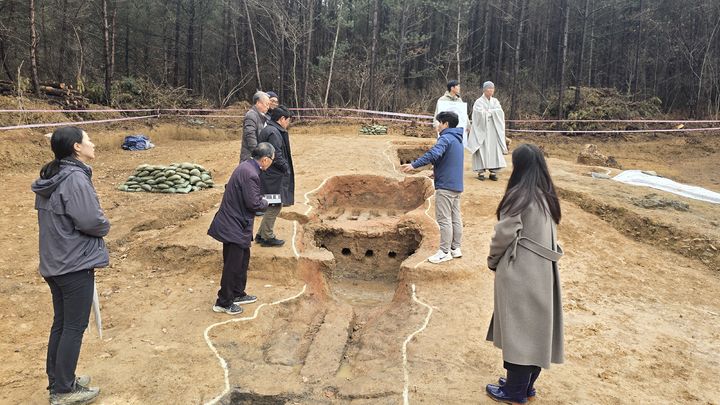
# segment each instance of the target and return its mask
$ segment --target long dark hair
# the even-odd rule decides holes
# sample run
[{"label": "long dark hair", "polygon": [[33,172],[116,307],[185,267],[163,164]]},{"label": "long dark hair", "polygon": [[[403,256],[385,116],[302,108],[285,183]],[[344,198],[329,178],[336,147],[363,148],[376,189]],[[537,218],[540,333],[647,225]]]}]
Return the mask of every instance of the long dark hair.
[{"label": "long dark hair", "polygon": [[499,204],[496,213],[498,220],[501,213],[511,216],[519,214],[534,201],[551,215],[555,223],[560,224],[561,212],[559,201],[542,152],[537,146],[530,144],[522,144],[514,150],[512,155],[513,171],[510,177],[505,194]]},{"label": "long dark hair", "polygon": [[84,132],[79,128],[70,126],[58,128],[54,131],[51,137],[51,148],[56,158],[43,166],[40,172],[41,179],[47,179],[56,175],[60,169],[60,163],[62,159],[75,158],[76,154],[74,147],[75,143],[82,143]]}]

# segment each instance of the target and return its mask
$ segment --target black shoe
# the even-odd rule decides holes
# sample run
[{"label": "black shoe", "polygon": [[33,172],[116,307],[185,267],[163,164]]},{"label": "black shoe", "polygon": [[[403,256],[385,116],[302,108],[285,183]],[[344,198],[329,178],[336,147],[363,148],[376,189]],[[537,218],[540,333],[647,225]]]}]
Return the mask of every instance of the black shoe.
[{"label": "black shoe", "polygon": [[484,173],[479,173],[477,179],[482,181],[486,180],[485,179]]},{"label": "black shoe", "polygon": [[264,239],[259,235],[261,234],[256,234],[254,239],[256,243],[257,243],[261,244],[264,243],[265,239]]},{"label": "black shoe", "polygon": [[[531,398],[536,396],[536,390],[533,386],[532,383],[528,386],[527,393],[527,398]],[[503,376],[498,379],[498,386],[503,387],[501,386],[505,386],[506,382],[506,380]],[[531,377],[531,381],[534,382],[534,380],[532,380],[532,375]]]},{"label": "black shoe", "polygon": [[498,181],[498,177],[496,173],[490,173],[489,178],[492,181]]},{"label": "black shoe", "polygon": [[219,313],[226,313],[230,315],[235,315],[239,314],[243,312],[243,309],[239,306],[234,303],[226,307],[215,305],[212,308],[213,311]]},{"label": "black shoe", "polygon": [[261,246],[266,247],[278,247],[284,245],[285,241],[276,238],[272,238],[270,239],[265,239],[260,242]]},{"label": "black shoe", "polygon": [[524,395],[513,392],[509,392],[508,388],[505,386],[500,386],[492,384],[486,384],[486,391],[488,395],[492,399],[498,402],[506,403],[510,404],[515,403],[519,403],[523,404],[528,402],[528,397]]},{"label": "black shoe", "polygon": [[233,303],[237,305],[248,304],[253,303],[257,301],[257,297],[252,295],[248,295],[246,294],[245,296],[239,297],[234,298]]}]

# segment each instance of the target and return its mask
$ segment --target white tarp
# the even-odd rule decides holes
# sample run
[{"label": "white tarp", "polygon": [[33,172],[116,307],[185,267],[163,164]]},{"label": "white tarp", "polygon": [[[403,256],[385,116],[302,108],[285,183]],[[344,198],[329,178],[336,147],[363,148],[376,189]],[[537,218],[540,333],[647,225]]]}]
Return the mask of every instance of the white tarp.
[{"label": "white tarp", "polygon": [[665,191],[685,197],[717,204],[720,204],[720,193],[715,192],[696,186],[687,185],[662,177],[646,174],[639,170],[629,170],[619,173],[613,180],[632,185],[649,187]]},{"label": "white tarp", "polygon": [[466,147],[467,145],[467,134],[469,129],[467,107],[467,102],[459,102],[447,100],[438,100],[437,107],[439,112],[448,111],[453,112],[457,114],[459,119],[458,128],[464,128],[463,137],[463,146]]}]

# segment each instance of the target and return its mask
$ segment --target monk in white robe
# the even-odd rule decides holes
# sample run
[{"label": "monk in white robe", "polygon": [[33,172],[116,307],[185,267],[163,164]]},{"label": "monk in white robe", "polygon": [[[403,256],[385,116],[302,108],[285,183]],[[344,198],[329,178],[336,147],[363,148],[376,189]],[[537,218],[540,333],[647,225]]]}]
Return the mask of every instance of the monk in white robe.
[{"label": "monk in white robe", "polygon": [[490,81],[483,83],[483,95],[474,102],[472,117],[472,123],[468,137],[467,148],[473,154],[472,158],[473,170],[478,172],[478,179],[485,180],[485,171],[489,170],[489,178],[494,181],[498,180],[497,171],[507,166],[503,155],[508,153],[505,136],[505,122],[504,113],[498,100],[493,97],[495,85]]}]

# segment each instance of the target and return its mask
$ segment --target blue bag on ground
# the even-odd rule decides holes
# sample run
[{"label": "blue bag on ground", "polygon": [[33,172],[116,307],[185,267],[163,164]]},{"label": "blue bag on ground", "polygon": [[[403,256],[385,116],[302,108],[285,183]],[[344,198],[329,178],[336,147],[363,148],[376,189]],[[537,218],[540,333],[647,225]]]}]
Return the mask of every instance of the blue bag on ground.
[{"label": "blue bag on ground", "polygon": [[134,151],[141,150],[145,150],[154,147],[154,144],[152,144],[147,136],[143,135],[130,135],[125,137],[122,145],[122,149]]}]

